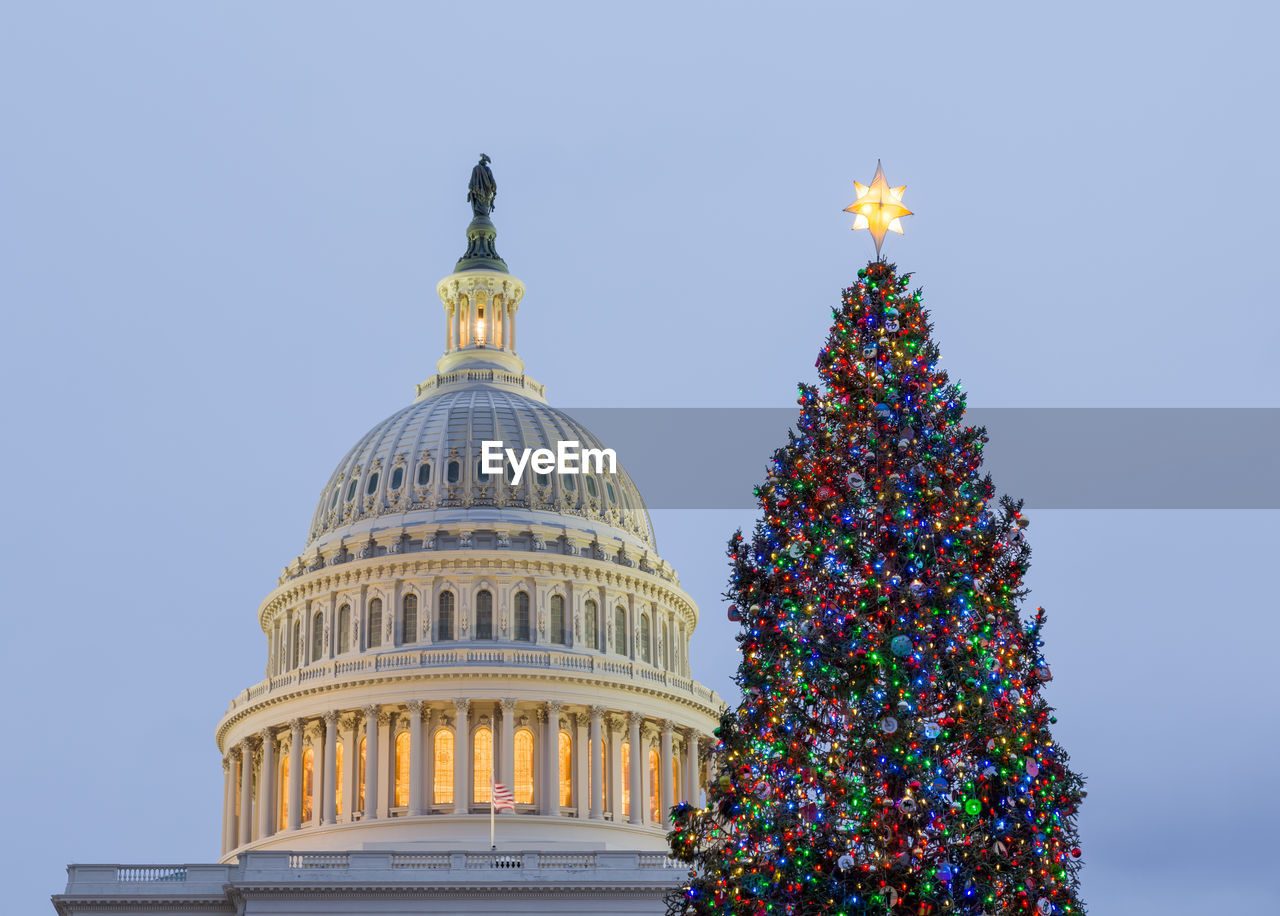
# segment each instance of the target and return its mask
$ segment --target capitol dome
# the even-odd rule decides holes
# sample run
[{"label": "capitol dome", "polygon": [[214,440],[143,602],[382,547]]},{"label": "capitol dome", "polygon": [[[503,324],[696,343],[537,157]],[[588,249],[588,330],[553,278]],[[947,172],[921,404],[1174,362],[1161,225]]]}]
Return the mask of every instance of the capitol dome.
[{"label": "capitol dome", "polygon": [[[691,676],[688,653],[699,610],[659,554],[643,497],[620,463],[611,463],[607,445],[547,399],[516,351],[518,314],[526,291],[493,247],[497,230],[475,203],[466,254],[437,288],[445,317],[437,373],[416,386],[413,402],[376,425],[353,445],[324,484],[301,553],[288,562],[256,613],[267,649],[264,678],[235,697],[215,730],[224,770],[223,863],[261,852],[286,850],[304,867],[332,867],[338,850],[396,850],[428,869],[443,850],[537,849],[546,852],[627,850],[665,869],[667,812],[674,803],[701,800],[707,753],[723,702]],[[578,467],[485,469],[486,441],[518,453],[574,445],[584,457]],[[495,801],[509,797],[512,811],[494,818]]]}]

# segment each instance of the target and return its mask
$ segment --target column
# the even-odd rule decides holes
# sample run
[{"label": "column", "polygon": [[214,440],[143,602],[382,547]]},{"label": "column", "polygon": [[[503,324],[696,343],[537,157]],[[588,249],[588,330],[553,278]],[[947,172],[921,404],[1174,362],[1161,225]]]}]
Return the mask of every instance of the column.
[{"label": "column", "polygon": [[366,746],[364,804],[363,818],[367,820],[377,818],[377,808],[379,728],[378,707],[373,704],[362,708],[365,718],[365,740]]},{"label": "column", "polygon": [[295,718],[290,723],[290,746],[288,794],[288,829],[292,831],[298,830],[301,825],[302,799],[302,762],[303,740],[303,719]]},{"label": "column", "polygon": [[222,764],[224,775],[224,794],[222,850],[224,854],[234,847],[233,835],[234,831],[234,782],[232,772],[233,759],[229,754],[223,757]]},{"label": "column", "polygon": [[509,306],[504,296],[500,311],[502,324],[502,347],[506,350],[511,350],[510,337],[510,322],[509,318],[510,312]]},{"label": "column", "polygon": [[262,751],[258,782],[258,837],[263,838],[270,837],[275,831],[275,823],[273,818],[275,795],[275,739],[273,731],[269,728],[263,728],[259,734]]},{"label": "column", "polygon": [[446,353],[454,349],[454,306],[451,304],[445,306],[446,322]]},{"label": "column", "polygon": [[470,735],[469,718],[470,699],[461,698],[454,701],[456,720],[455,730],[454,779],[454,814],[464,814],[469,812],[471,791],[471,762],[472,748]]},{"label": "column", "polygon": [[253,757],[250,741],[246,738],[239,744],[240,764],[240,776],[239,809],[237,819],[236,845],[241,846],[250,842],[252,823],[251,817],[252,809],[252,775]]},{"label": "column", "polygon": [[514,792],[514,723],[516,704],[515,698],[503,698],[500,702],[502,719],[500,734],[500,742],[496,742],[494,757],[496,780]]},{"label": "column", "polygon": [[669,816],[669,812],[674,803],[673,796],[673,723],[669,720],[663,720],[661,729],[660,758],[660,777],[659,806],[660,822],[665,826]]},{"label": "column", "polygon": [[605,709],[601,706],[590,706],[588,755],[590,779],[589,812],[589,819],[600,819],[603,811],[603,764],[601,724]]},{"label": "column", "polygon": [[313,750],[312,795],[312,814],[310,825],[318,827],[323,823],[324,789],[325,774],[327,767],[325,751],[325,733],[323,719],[314,723],[308,730]]},{"label": "column", "polygon": [[359,794],[359,757],[360,715],[349,715],[340,722],[344,730],[344,770],[342,779],[343,801],[343,822],[355,822],[357,813],[355,809]]},{"label": "column", "polygon": [[684,769],[686,802],[699,807],[699,736],[695,730],[691,729],[686,732],[686,760]]},{"label": "column", "polygon": [[606,770],[608,777],[608,786],[605,803],[615,822],[621,822],[623,817],[621,749],[623,720],[617,716],[610,716],[608,723],[607,754],[608,760]]},{"label": "column", "polygon": [[560,719],[563,703],[556,701],[548,701],[545,708],[546,718],[544,746],[543,783],[546,788],[540,812],[545,815],[560,816],[559,788],[560,784],[559,769],[559,745]]},{"label": "column", "polygon": [[423,798],[423,777],[424,751],[422,739],[422,724],[423,702],[419,700],[412,700],[407,703],[410,729],[410,753],[409,816],[424,815]]},{"label": "column", "polygon": [[339,713],[335,710],[330,710],[323,715],[324,731],[324,749],[321,815],[321,824],[334,824],[337,819],[336,809],[337,787],[337,734]]},{"label": "column", "polygon": [[508,321],[509,341],[508,348],[514,353],[516,349],[516,303],[506,304],[506,309],[508,316]]},{"label": "column", "polygon": [[628,737],[630,748],[630,806],[629,823],[641,825],[647,801],[643,796],[643,776],[644,756],[641,740],[641,728],[642,718],[638,713],[627,713]]},{"label": "column", "polygon": [[420,750],[422,754],[424,779],[423,784],[423,805],[424,813],[430,813],[434,797],[435,768],[434,753],[434,739],[437,711],[433,708],[428,708],[426,712],[426,724],[421,747],[414,750]]}]

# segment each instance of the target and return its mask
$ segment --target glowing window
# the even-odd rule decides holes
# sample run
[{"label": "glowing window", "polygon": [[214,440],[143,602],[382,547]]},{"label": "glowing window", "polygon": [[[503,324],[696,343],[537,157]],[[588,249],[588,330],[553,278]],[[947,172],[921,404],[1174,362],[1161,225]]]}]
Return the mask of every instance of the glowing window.
[{"label": "glowing window", "polygon": [[426,486],[429,484],[431,475],[431,466],[429,462],[424,461],[418,466],[417,477],[417,484],[420,486]]},{"label": "glowing window", "polygon": [[514,604],[514,639],[520,641],[530,641],[531,636],[530,629],[530,604],[529,595],[522,590],[515,595]]},{"label": "glowing window", "polygon": [[374,598],[369,601],[368,610],[367,633],[367,646],[372,648],[381,646],[382,632],[382,599]]},{"label": "glowing window", "polygon": [[476,594],[476,616],[475,639],[493,639],[493,627],[492,594],[486,590],[482,590]]},{"label": "glowing window", "polygon": [[534,800],[534,738],[530,729],[518,729],[514,736],[514,796],[517,804],[532,804]]},{"label": "glowing window", "polygon": [[627,628],[626,611],[622,606],[618,606],[615,611],[615,650],[617,654],[624,656],[628,655],[627,644]]},{"label": "glowing window", "polygon": [[376,490],[379,478],[379,474],[375,471],[369,478],[366,488],[366,495],[372,495]]},{"label": "glowing window", "polygon": [[367,738],[362,737],[359,744],[357,775],[357,792],[356,809],[362,812],[365,808],[365,793],[367,748]]},{"label": "glowing window", "polygon": [[389,488],[394,491],[399,489],[403,483],[404,475],[404,467],[398,466],[393,470]]},{"label": "glowing window", "polygon": [[457,484],[460,478],[460,463],[455,460],[448,463],[446,471],[446,476],[448,484]]},{"label": "glowing window", "polygon": [[566,645],[565,608],[564,598],[560,595],[553,595],[550,600],[550,639],[553,644]]},{"label": "glowing window", "polygon": [[323,653],[324,621],[322,612],[316,612],[313,617],[312,621],[311,646],[311,660],[314,662],[320,659]]},{"label": "glowing window", "polygon": [[586,644],[593,650],[599,650],[598,631],[597,627],[598,619],[598,605],[594,600],[588,599],[584,606],[584,624]]},{"label": "glowing window", "polygon": [[418,599],[415,594],[406,594],[402,600],[401,637],[402,644],[416,642],[418,625],[417,621]]},{"label": "glowing window", "polygon": [[339,610],[338,619],[338,654],[349,652],[350,647],[351,609],[349,604],[343,604]]},{"label": "glowing window", "polygon": [[454,594],[450,591],[443,591],[438,598],[437,627],[437,641],[450,641],[454,639]]},{"label": "glowing window", "polygon": [[572,805],[572,739],[569,733],[561,730],[558,737],[559,803],[563,808]]},{"label": "glowing window", "polygon": [[473,800],[475,804],[486,804],[490,802],[493,776],[493,742],[492,731],[487,727],[482,727],[476,730],[473,740]]},{"label": "glowing window", "polygon": [[642,660],[646,663],[651,663],[652,658],[651,653],[651,628],[650,619],[647,614],[642,614],[640,620],[640,653]]},{"label": "glowing window", "polygon": [[621,745],[621,772],[622,794],[622,813],[624,817],[630,815],[630,782],[631,762],[630,745],[629,741],[623,741]]},{"label": "glowing window", "polygon": [[336,780],[336,814],[339,816],[343,815],[345,810],[344,805],[344,745],[343,741],[338,741],[335,746]]},{"label": "glowing window", "polygon": [[312,748],[306,748],[302,755],[302,800],[301,821],[303,825],[310,823],[313,817],[314,773],[314,752]]},{"label": "glowing window", "polygon": [[433,742],[434,748],[433,773],[434,778],[433,803],[439,805],[453,804],[454,798],[454,736],[452,730],[441,728],[436,731]]},{"label": "glowing window", "polygon": [[288,811],[289,757],[286,755],[281,758],[278,770],[279,776],[278,780],[277,793],[279,804],[277,830],[282,831],[288,829]]},{"label": "glowing window", "polygon": [[651,823],[660,823],[660,768],[659,755],[657,749],[650,749],[648,757],[649,775],[649,799],[650,819]]},{"label": "glowing window", "polygon": [[393,807],[406,807],[409,803],[410,745],[410,733],[406,730],[402,730],[396,736],[394,746],[394,794]]}]

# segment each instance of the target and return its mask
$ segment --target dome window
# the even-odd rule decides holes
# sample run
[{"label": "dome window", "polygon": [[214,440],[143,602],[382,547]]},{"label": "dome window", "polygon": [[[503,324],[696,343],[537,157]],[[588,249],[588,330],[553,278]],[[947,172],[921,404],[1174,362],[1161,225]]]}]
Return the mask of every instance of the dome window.
[{"label": "dome window", "polygon": [[584,606],[584,621],[585,641],[588,647],[593,650],[599,650],[598,627],[598,606],[595,600],[587,599]]},{"label": "dome window", "polygon": [[487,590],[481,590],[476,596],[475,639],[493,640],[493,622],[492,593]]},{"label": "dome window", "polygon": [[393,491],[400,489],[403,483],[404,477],[404,468],[400,466],[397,466],[392,473],[390,484],[390,489]]},{"label": "dome window", "polygon": [[357,490],[358,480],[353,478],[349,485],[346,499],[347,503],[354,499]]},{"label": "dome window", "polygon": [[366,635],[366,644],[368,648],[376,648],[381,646],[382,632],[382,599],[373,597],[368,604]]},{"label": "dome window", "polygon": [[527,592],[521,591],[514,596],[514,640],[527,642],[531,640],[530,613],[530,599]]},{"label": "dome window", "polygon": [[417,482],[418,486],[426,486],[430,483],[431,475],[431,466],[429,462],[424,461],[419,464],[417,475]]},{"label": "dome window", "polygon": [[510,461],[506,463],[505,479],[508,485],[515,485],[514,481],[515,479],[515,470],[513,465]]},{"label": "dome window", "polygon": [[413,594],[406,594],[402,601],[401,630],[401,644],[409,644],[417,641],[418,613],[418,597]]},{"label": "dome window", "polygon": [[476,482],[480,485],[487,485],[490,481],[490,475],[485,472],[483,460],[477,462],[476,469]]},{"label": "dome window", "polygon": [[457,484],[460,479],[460,472],[461,470],[459,461],[453,460],[448,463],[446,473],[446,479],[449,484]]},{"label": "dome window", "polygon": [[593,498],[598,498],[598,488],[594,477],[590,476],[585,477],[586,488],[589,496]]},{"label": "dome window", "polygon": [[437,602],[437,641],[452,641],[454,637],[454,595],[452,591],[444,591],[439,596]]},{"label": "dome window", "polygon": [[333,493],[330,504],[330,509],[334,508],[337,504],[341,494],[341,485],[335,485],[333,489]]},{"label": "dome window", "polygon": [[606,489],[610,503],[616,505],[617,501],[614,489],[611,482],[607,481],[605,483]]},{"label": "dome window", "polygon": [[568,492],[575,492],[576,488],[576,481],[572,475],[562,474],[561,479],[563,488]]},{"label": "dome window", "polygon": [[565,608],[564,596],[558,595],[553,595],[550,600],[551,611],[550,616],[550,640],[553,644],[566,645]]},{"label": "dome window", "polygon": [[615,650],[617,654],[625,657],[628,653],[627,644],[627,616],[625,608],[621,606],[617,606],[615,610]]},{"label": "dome window", "polygon": [[366,494],[371,495],[375,493],[380,475],[375,471],[369,478],[366,488]]},{"label": "dome window", "polygon": [[340,655],[350,651],[351,609],[349,604],[343,604],[339,610],[337,630],[338,645],[337,650]]},{"label": "dome window", "polygon": [[544,488],[549,486],[550,482],[549,474],[539,473],[535,475],[535,479],[538,486]]}]

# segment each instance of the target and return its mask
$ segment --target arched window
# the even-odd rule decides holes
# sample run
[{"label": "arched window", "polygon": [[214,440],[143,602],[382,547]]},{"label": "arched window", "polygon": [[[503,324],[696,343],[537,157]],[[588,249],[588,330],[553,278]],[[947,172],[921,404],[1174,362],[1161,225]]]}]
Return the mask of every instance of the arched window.
[{"label": "arched window", "polygon": [[681,778],[682,774],[681,767],[681,760],[678,754],[673,753],[672,764],[673,781],[672,788],[672,798],[676,803],[680,803],[683,799],[683,793],[681,789]]},{"label": "arched window", "polygon": [[301,649],[301,629],[300,620],[293,621],[292,636],[292,649],[290,663],[290,668],[296,668],[299,666]]},{"label": "arched window", "polygon": [[404,470],[403,466],[397,466],[392,473],[389,489],[393,491],[398,490],[403,483],[404,475]]},{"label": "arched window", "polygon": [[450,591],[445,591],[439,594],[437,602],[437,641],[450,641],[454,639],[454,594]]},{"label": "arched window", "polygon": [[628,740],[624,740],[621,745],[621,780],[622,802],[622,813],[623,817],[629,817],[631,808],[630,778],[631,764],[630,744]]},{"label": "arched window", "polygon": [[288,829],[289,763],[289,755],[282,755],[279,762],[278,773],[277,798],[279,798],[277,831],[282,831]]},{"label": "arched window", "polygon": [[534,804],[534,738],[532,732],[525,727],[516,731],[514,737],[514,795],[516,804]]},{"label": "arched window", "polygon": [[376,490],[379,478],[379,474],[375,471],[369,478],[366,488],[366,495],[372,495]]},{"label": "arched window", "polygon": [[418,597],[413,594],[406,594],[402,601],[401,632],[401,644],[407,644],[417,642]]},{"label": "arched window", "polygon": [[382,599],[373,597],[368,604],[367,637],[367,646],[371,648],[380,647],[382,638]]},{"label": "arched window", "polygon": [[358,478],[353,478],[350,482],[348,489],[346,500],[349,502],[355,497],[358,485]]},{"label": "arched window", "polygon": [[660,809],[660,767],[658,750],[651,748],[648,755],[649,781],[649,810],[651,823],[662,823]]},{"label": "arched window", "polygon": [[311,643],[311,661],[314,662],[321,659],[323,652],[324,622],[323,613],[318,611],[313,616],[312,622]]},{"label": "arched window", "polygon": [[606,481],[605,485],[609,500],[611,504],[616,504],[617,501],[613,487],[610,482]]},{"label": "arched window", "polygon": [[345,813],[344,800],[344,742],[338,740],[335,746],[336,780],[335,792],[336,814],[340,817]]},{"label": "arched window", "polygon": [[648,614],[642,614],[640,620],[640,651],[641,659],[646,663],[651,663],[652,659],[651,648],[651,628],[650,619]]},{"label": "arched window", "polygon": [[302,799],[301,822],[304,826],[312,822],[314,806],[314,749],[306,748],[302,755]]},{"label": "arched window", "polygon": [[357,775],[357,788],[356,811],[363,812],[365,805],[366,763],[367,759],[367,738],[362,737],[359,744]]},{"label": "arched window", "polygon": [[588,647],[593,650],[599,650],[598,627],[598,606],[596,601],[589,599],[584,604],[584,617],[585,641]]},{"label": "arched window", "polygon": [[431,466],[429,462],[424,461],[419,464],[417,475],[417,484],[420,486],[426,486],[430,483],[431,471]]},{"label": "arched window", "polygon": [[565,608],[565,603],[562,595],[553,595],[550,600],[550,639],[553,644],[566,645]]},{"label": "arched window", "polygon": [[402,730],[396,735],[394,745],[394,792],[393,807],[406,807],[409,803],[410,743],[410,733],[406,730]]},{"label": "arched window", "polygon": [[339,610],[338,619],[338,654],[347,653],[350,649],[351,609],[349,604],[343,604]]},{"label": "arched window", "polygon": [[530,600],[527,592],[521,591],[514,596],[514,639],[518,641],[530,641],[531,636],[530,629]]},{"label": "arched window", "polygon": [[615,650],[617,654],[624,656],[628,655],[627,642],[627,617],[625,608],[618,606],[615,611]]},{"label": "arched window", "polygon": [[454,460],[447,463],[446,477],[448,484],[457,484],[460,479],[460,473],[461,467],[458,461]]},{"label": "arched window", "polygon": [[598,498],[598,490],[596,482],[594,478],[590,476],[585,476],[585,483],[588,494],[593,498]]},{"label": "arched window", "polygon": [[568,732],[561,730],[558,735],[559,805],[563,807],[571,806],[572,802],[572,737]]},{"label": "arched window", "polygon": [[433,744],[434,757],[433,762],[433,805],[451,805],[454,800],[454,733],[446,728],[440,728],[435,733]]},{"label": "arched window", "polygon": [[476,616],[475,639],[493,639],[493,623],[492,594],[487,590],[482,590],[476,594]]},{"label": "arched window", "polygon": [[487,727],[482,727],[476,730],[473,739],[473,804],[489,804],[491,797],[491,789],[493,777],[493,740],[492,731]]}]

